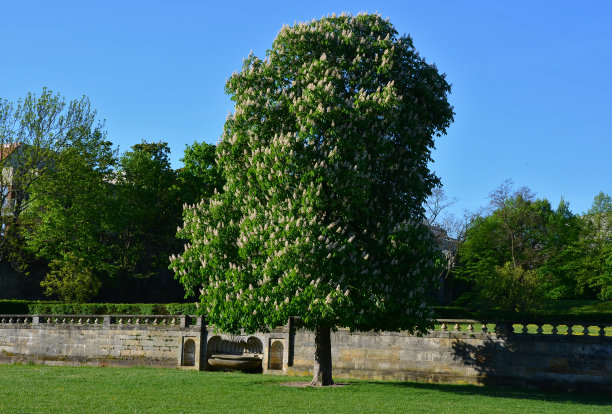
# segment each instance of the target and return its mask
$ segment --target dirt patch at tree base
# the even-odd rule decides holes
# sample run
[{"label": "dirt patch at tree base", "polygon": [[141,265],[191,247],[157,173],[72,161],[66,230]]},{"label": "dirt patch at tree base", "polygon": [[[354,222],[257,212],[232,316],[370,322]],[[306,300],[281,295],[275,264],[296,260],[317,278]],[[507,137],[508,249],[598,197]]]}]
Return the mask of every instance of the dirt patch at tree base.
[{"label": "dirt patch at tree base", "polygon": [[311,388],[334,388],[347,386],[352,384],[346,383],[334,383],[333,385],[327,386],[312,386],[311,387],[310,382],[305,382],[300,381],[296,382],[289,382],[281,383],[278,385],[289,387],[306,388],[310,387]]}]

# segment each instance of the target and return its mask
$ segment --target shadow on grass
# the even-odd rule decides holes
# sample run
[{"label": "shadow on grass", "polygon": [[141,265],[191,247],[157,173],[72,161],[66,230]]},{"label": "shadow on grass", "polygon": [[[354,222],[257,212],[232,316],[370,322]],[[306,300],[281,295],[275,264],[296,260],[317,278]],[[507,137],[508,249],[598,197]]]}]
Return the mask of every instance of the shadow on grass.
[{"label": "shadow on grass", "polygon": [[544,390],[537,390],[509,387],[488,385],[486,386],[428,383],[385,381],[364,381],[363,384],[374,384],[382,386],[401,388],[405,388],[413,390],[432,391],[453,394],[460,396],[473,396],[495,398],[502,398],[517,399],[549,402],[582,404],[599,406],[606,405],[612,406],[612,396],[606,396],[588,393],[575,393]]}]

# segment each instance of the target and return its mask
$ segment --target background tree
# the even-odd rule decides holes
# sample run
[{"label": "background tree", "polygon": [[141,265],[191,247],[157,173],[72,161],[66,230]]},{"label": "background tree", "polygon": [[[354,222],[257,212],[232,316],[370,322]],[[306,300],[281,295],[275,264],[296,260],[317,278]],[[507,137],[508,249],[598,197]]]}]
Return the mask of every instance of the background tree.
[{"label": "background tree", "polygon": [[455,197],[449,199],[444,190],[441,184],[434,188],[424,203],[425,213],[425,219],[428,225],[432,230],[438,245],[442,250],[444,254],[444,261],[441,265],[442,270],[441,275],[444,280],[451,274],[457,260],[457,256],[462,244],[465,240],[467,231],[474,219],[482,213],[475,213],[465,210],[461,216],[457,216],[445,212],[449,207],[455,204],[459,200]]},{"label": "background tree", "polygon": [[[575,227],[577,227],[577,235],[572,237],[566,237],[564,241],[565,247],[557,255],[553,256],[545,268],[559,280],[562,288],[560,297],[598,298],[604,300],[612,300],[612,226],[612,198],[601,191],[594,199],[592,207],[582,217],[575,217]],[[567,232],[567,225],[564,230]]]},{"label": "background tree", "polygon": [[[123,300],[128,300],[136,295],[135,290],[145,291],[149,301],[158,296],[166,297],[179,294],[179,287],[168,270],[168,257],[181,247],[175,236],[176,229],[181,223],[182,204],[177,183],[177,173],[171,167],[168,156],[170,150],[166,142],[149,143],[144,141],[135,145],[120,157],[114,182],[115,196],[112,248],[119,271],[118,286],[109,283],[109,288],[118,289]],[[150,289],[162,290],[155,292]],[[139,287],[135,289],[137,282]]]},{"label": "background tree", "polygon": [[171,265],[189,292],[200,292],[200,309],[217,328],[229,332],[264,330],[285,323],[290,316],[298,316],[301,325],[315,332],[315,366],[313,384],[332,384],[330,331],[344,325],[354,330],[405,329],[424,332],[431,326],[426,290],[437,278],[435,242],[423,222],[423,202],[439,180],[428,168],[434,136],[443,134],[454,116],[446,98],[451,88],[435,68],[418,56],[409,37],[398,37],[393,25],[376,15],[333,17],[281,29],[264,61],[250,54],[240,72],[232,75],[225,87],[236,104],[235,114],[229,116],[217,151],[218,163],[226,179],[225,191],[184,211],[185,223],[178,235],[189,240],[184,253],[173,259]]},{"label": "background tree", "polygon": [[[507,181],[491,194],[491,209],[488,215],[479,216],[469,227],[465,242],[460,249],[457,273],[473,282],[477,291],[486,299],[483,304],[505,305],[507,310],[527,310],[537,304],[538,298],[562,299],[567,298],[607,298],[611,279],[610,263],[612,259],[610,238],[598,223],[606,223],[594,211],[580,217],[572,213],[567,202],[563,198],[555,210],[546,199],[536,199],[528,188],[523,188],[516,191],[512,189],[512,183]],[[593,205],[600,205],[601,194]],[[509,298],[515,298],[514,304],[509,302]]]},{"label": "background tree", "polygon": [[178,171],[178,180],[182,199],[184,203],[191,204],[197,203],[201,200],[210,198],[213,194],[215,189],[222,191],[224,183],[223,177],[216,164],[216,146],[212,144],[195,142],[191,145],[185,147],[184,156],[181,160],[185,166]]},{"label": "background tree", "polygon": [[[47,171],[47,180],[33,182],[29,189],[28,195],[31,199],[21,216],[21,229],[26,249],[38,259],[44,259],[55,266],[51,273],[46,274],[48,278],[58,274],[59,264],[65,269],[66,261],[76,258],[88,271],[88,278],[95,280],[115,274],[116,268],[112,255],[109,233],[113,218],[111,181],[113,177],[112,168],[115,162],[115,153],[110,142],[106,141],[104,133],[97,131],[79,131],[81,138],[73,141],[72,146],[64,150],[55,162],[53,168]],[[96,285],[95,294],[100,286]],[[51,288],[46,292],[54,292]],[[68,297],[62,293],[61,297]]]},{"label": "background tree", "polygon": [[[0,217],[0,260],[11,260],[16,264],[22,260],[23,239],[21,238],[20,221],[21,214],[45,192],[46,183],[52,180],[52,172],[57,165],[63,163],[64,157],[70,157],[71,153],[65,150],[74,147],[78,147],[88,140],[94,130],[101,131],[102,124],[95,125],[96,112],[91,109],[89,99],[85,97],[67,103],[59,94],[55,94],[44,88],[40,96],[30,93],[16,104],[0,99],[0,173],[0,203],[2,210]],[[39,191],[32,193],[35,185]]]}]

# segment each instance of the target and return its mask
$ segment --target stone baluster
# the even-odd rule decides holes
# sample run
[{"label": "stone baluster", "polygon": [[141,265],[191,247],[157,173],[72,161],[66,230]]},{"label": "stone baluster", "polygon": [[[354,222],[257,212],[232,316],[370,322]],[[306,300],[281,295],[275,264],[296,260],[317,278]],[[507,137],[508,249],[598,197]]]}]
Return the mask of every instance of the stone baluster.
[{"label": "stone baluster", "polygon": [[474,331],[473,323],[469,323],[468,326],[467,330],[471,333]]},{"label": "stone baluster", "polygon": [[540,323],[538,323],[537,326],[537,331],[536,329],[537,334],[542,335],[543,333],[543,325]]},{"label": "stone baluster", "polygon": [[558,335],[558,325],[556,324],[551,324],[552,328],[552,330],[551,334],[554,335]]},{"label": "stone baluster", "polygon": [[566,325],[567,327],[567,335],[572,335],[574,331],[573,332],[572,324],[568,324]]},{"label": "stone baluster", "polygon": [[606,336],[605,327],[605,325],[600,325],[598,326],[599,328],[598,335],[603,337]]},{"label": "stone baluster", "polygon": [[488,328],[487,327],[486,322],[483,322],[481,327],[481,331],[482,333],[486,333],[488,332]]},{"label": "stone baluster", "polygon": [[589,336],[589,324],[584,324],[583,327],[583,332],[582,332],[584,336]]},{"label": "stone baluster", "polygon": [[520,331],[524,334],[527,334],[528,332],[528,325],[527,323],[523,323],[522,326],[522,330]]},{"label": "stone baluster", "polygon": [[443,331],[447,331],[447,326],[445,322],[444,321],[441,325],[441,328],[439,328]]},{"label": "stone baluster", "polygon": [[459,332],[461,331],[461,325],[459,323],[455,323],[454,327],[453,328],[454,331]]}]

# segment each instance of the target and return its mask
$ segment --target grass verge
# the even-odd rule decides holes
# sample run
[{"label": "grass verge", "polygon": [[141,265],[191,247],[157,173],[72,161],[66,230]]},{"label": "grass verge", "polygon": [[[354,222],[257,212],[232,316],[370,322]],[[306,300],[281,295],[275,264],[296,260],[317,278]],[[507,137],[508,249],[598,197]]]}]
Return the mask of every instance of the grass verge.
[{"label": "grass verge", "polygon": [[36,412],[55,413],[89,413],[93,412],[130,413],[202,412],[263,413],[445,413],[612,413],[612,396],[603,396],[474,386],[372,381],[344,381],[348,386],[326,389],[286,387],[281,383],[299,380],[294,377],[286,377],[233,373],[220,373],[147,368],[54,367],[34,365],[0,365],[0,413],[32,413]]}]

